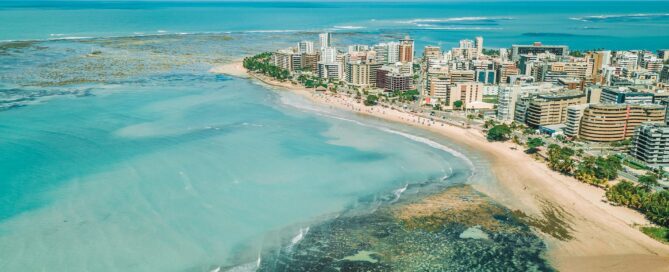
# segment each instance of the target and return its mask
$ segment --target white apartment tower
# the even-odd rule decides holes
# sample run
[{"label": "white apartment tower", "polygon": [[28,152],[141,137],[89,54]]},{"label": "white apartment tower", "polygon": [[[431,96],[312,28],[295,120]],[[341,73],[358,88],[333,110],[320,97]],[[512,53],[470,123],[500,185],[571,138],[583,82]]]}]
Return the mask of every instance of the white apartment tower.
[{"label": "white apartment tower", "polygon": [[319,34],[319,38],[320,46],[321,50],[325,48],[331,47],[331,33],[327,32],[325,33],[323,33]]},{"label": "white apartment tower", "polygon": [[478,35],[475,39],[475,46],[477,50],[478,56],[481,56],[483,53],[483,37],[479,36]]},{"label": "white apartment tower", "polygon": [[313,42],[309,41],[302,41],[300,42],[299,42],[297,47],[298,49],[298,53],[303,54],[313,54],[314,52],[314,46]]}]

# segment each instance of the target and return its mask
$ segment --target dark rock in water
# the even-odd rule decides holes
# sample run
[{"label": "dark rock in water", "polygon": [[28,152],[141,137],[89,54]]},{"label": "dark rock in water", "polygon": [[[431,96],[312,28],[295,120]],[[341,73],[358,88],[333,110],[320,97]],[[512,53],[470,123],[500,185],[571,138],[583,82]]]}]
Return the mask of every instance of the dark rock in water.
[{"label": "dark rock in water", "polygon": [[553,271],[543,256],[546,246],[522,221],[515,219],[511,211],[493,202],[485,196],[466,186],[457,186],[442,193],[409,203],[395,204],[381,207],[370,213],[339,217],[311,227],[309,231],[299,243],[264,253],[258,271]]}]

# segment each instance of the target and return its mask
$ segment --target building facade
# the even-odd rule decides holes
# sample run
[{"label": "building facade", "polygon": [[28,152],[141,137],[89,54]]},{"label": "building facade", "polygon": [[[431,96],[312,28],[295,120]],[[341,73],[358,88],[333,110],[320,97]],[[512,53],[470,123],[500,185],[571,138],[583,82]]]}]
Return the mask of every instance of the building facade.
[{"label": "building facade", "polygon": [[600,142],[610,142],[628,139],[633,135],[636,127],[645,122],[664,122],[665,116],[665,107],[660,105],[648,104],[649,105],[633,104],[600,104],[589,106],[584,110],[579,129],[579,138],[589,141]]},{"label": "building facade", "polygon": [[635,129],[630,155],[640,160],[653,167],[664,166],[669,166],[669,126],[663,124],[653,123],[647,123],[639,126]]}]

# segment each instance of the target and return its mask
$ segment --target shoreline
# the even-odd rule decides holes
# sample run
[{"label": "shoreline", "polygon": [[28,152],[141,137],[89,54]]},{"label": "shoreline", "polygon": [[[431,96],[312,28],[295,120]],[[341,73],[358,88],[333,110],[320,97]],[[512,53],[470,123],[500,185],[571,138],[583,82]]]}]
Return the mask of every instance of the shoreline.
[{"label": "shoreline", "polygon": [[429,131],[457,144],[479,153],[489,161],[497,186],[489,186],[475,181],[470,185],[510,209],[520,211],[532,217],[543,218],[547,208],[561,211],[570,227],[572,239],[561,240],[537,231],[548,246],[547,258],[556,269],[567,271],[590,271],[595,270],[618,271],[627,271],[637,269],[644,271],[669,271],[669,247],[645,235],[633,226],[650,224],[643,215],[631,209],[613,206],[603,202],[604,191],[553,171],[544,164],[523,153],[523,148],[511,149],[518,146],[511,143],[488,142],[480,131],[452,126],[447,123],[436,122],[394,109],[377,106],[365,106],[352,98],[338,94],[321,93],[287,82],[279,82],[265,76],[248,74],[240,60],[212,68],[209,72],[257,80],[267,85],[289,91],[304,97],[315,103],[360,114],[365,116],[403,124]]}]

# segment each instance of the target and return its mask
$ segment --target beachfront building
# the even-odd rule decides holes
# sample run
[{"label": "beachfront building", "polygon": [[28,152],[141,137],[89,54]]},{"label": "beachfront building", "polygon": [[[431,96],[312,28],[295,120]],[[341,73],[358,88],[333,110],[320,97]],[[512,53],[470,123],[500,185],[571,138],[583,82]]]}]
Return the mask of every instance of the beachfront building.
[{"label": "beachfront building", "polygon": [[644,162],[651,167],[669,166],[669,126],[658,123],[646,123],[636,127],[633,138],[633,143],[630,150],[630,155]]},{"label": "beachfront building", "polygon": [[664,122],[665,116],[665,107],[661,105],[649,104],[598,104],[589,106],[584,110],[579,129],[579,138],[584,140],[596,142],[610,142],[628,139],[633,135],[636,127],[645,122]]},{"label": "beachfront building", "polygon": [[373,62],[373,60],[369,61],[361,61],[360,60],[356,61],[347,63],[345,71],[346,73],[346,80],[348,84],[352,86],[364,88],[369,87],[376,86],[377,78],[377,70],[381,68],[382,64]]},{"label": "beachfront building", "polygon": [[282,49],[273,53],[271,58],[272,64],[280,68],[290,71],[294,71],[294,66],[293,56],[296,55],[292,50],[286,49]]},{"label": "beachfront building", "polygon": [[542,92],[555,91],[557,90],[553,85],[544,83],[528,84],[506,85],[500,86],[498,90],[498,96],[497,119],[500,121],[511,121],[515,119],[516,103],[520,98],[525,97]]},{"label": "beachfront building", "polygon": [[536,55],[542,53],[549,53],[553,54],[557,56],[568,56],[569,52],[568,46],[564,45],[544,45],[540,42],[536,42],[531,45],[512,45],[511,54],[511,59],[514,61],[518,61],[521,55],[531,54]]},{"label": "beachfront building", "polygon": [[329,63],[319,62],[317,71],[320,78],[338,81],[342,79],[341,66],[339,63]]},{"label": "beachfront building", "polygon": [[582,104],[586,102],[585,95],[579,91],[564,91],[560,92],[554,92],[539,94],[535,96],[529,101],[529,105],[527,106],[525,122],[529,127],[537,127],[565,123],[567,116],[567,107],[574,105]]},{"label": "beachfront building", "polygon": [[408,36],[404,37],[406,38],[400,40],[399,43],[399,61],[401,62],[408,63],[412,63],[414,59],[414,40],[412,39]]},{"label": "beachfront building", "polygon": [[318,67],[319,55],[319,54],[314,53],[308,54],[310,53],[306,53],[302,54],[302,65],[301,70],[304,71],[317,72]]},{"label": "beachfront building", "polygon": [[584,111],[588,106],[588,104],[583,104],[579,105],[573,105],[567,107],[567,116],[565,124],[564,135],[574,138],[578,137],[579,134],[580,124]]},{"label": "beachfront building", "polygon": [[443,103],[447,101],[447,97],[449,89],[450,82],[450,78],[446,76],[441,76],[437,77],[431,77],[428,86],[428,94],[431,99],[433,103]]},{"label": "beachfront building", "polygon": [[456,83],[450,86],[445,100],[446,104],[444,105],[448,108],[454,108],[454,103],[457,101],[461,101],[463,104],[463,108],[472,108],[472,105],[476,102],[482,102],[483,98],[483,92],[484,84],[476,82],[467,82],[465,83]]},{"label": "beachfront building", "polygon": [[404,91],[412,89],[412,77],[409,75],[400,74],[396,73],[390,73],[385,75],[385,83],[384,90],[389,91]]}]

